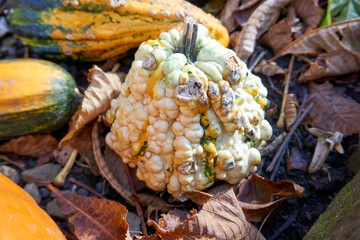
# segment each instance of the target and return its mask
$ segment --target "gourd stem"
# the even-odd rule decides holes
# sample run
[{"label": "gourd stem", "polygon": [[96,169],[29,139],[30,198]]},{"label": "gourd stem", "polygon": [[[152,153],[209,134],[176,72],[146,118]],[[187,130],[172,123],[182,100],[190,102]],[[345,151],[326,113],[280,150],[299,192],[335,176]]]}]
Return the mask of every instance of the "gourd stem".
[{"label": "gourd stem", "polygon": [[191,16],[186,16],[185,20],[184,21],[184,26],[182,40],[178,52],[184,54],[187,58],[188,61],[193,62],[196,60],[196,54],[197,56],[196,49],[196,43],[198,31],[198,22]]}]

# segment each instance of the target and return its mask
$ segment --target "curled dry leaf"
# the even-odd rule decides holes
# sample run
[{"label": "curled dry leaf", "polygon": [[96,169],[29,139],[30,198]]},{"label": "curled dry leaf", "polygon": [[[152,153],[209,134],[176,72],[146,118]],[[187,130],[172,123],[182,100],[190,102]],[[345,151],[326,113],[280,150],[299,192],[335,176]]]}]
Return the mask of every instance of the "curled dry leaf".
[{"label": "curled dry leaf", "polygon": [[[254,230],[251,225],[247,222],[240,206],[232,189],[228,190],[229,191],[222,192],[205,202],[202,209],[198,212],[189,217],[184,221],[179,224],[181,217],[177,217],[177,220],[173,221],[176,224],[168,224],[172,219],[168,217],[165,217],[166,220],[160,220],[160,222],[166,222],[166,225],[162,224],[160,225],[150,219],[147,223],[155,227],[156,235],[165,239],[173,239],[184,238],[197,239],[201,238],[206,239],[254,239]],[[260,239],[264,239],[260,234]]]},{"label": "curled dry leaf", "polygon": [[119,203],[105,199],[101,199],[88,197],[66,193],[59,190],[50,184],[46,186],[56,194],[63,214],[68,217],[68,221],[75,228],[75,234],[79,240],[93,240],[97,239],[106,240],[114,240],[131,239],[127,233],[128,229],[128,225],[125,219],[128,212],[124,206]]},{"label": "curled dry leaf", "polygon": [[[305,191],[304,188],[288,180],[282,180],[278,182],[271,181],[264,178],[256,174],[253,174],[245,181],[240,185],[238,197],[239,203],[244,212],[247,220],[257,222],[261,221],[272,211],[276,209],[282,205],[285,201],[291,198],[297,197],[301,197]],[[283,197],[274,201],[275,196]]]},{"label": "curled dry leaf", "polygon": [[285,76],[285,72],[284,69],[283,69],[276,64],[276,62],[272,62],[268,63],[267,61],[263,59],[254,69],[255,74],[256,73],[260,73],[266,76],[270,76],[281,75]]},{"label": "curled dry leaf", "polygon": [[285,115],[285,119],[286,129],[289,130],[294,123],[297,117],[297,116],[299,105],[294,94],[291,93],[286,95],[286,99],[284,111]]},{"label": "curled dry leaf", "polygon": [[269,29],[266,33],[261,39],[261,42],[271,47],[275,53],[279,52],[280,50],[293,41],[293,34],[292,30],[293,24],[288,18],[283,19],[272,26]]},{"label": "curled dry leaf", "polygon": [[255,42],[263,33],[267,31],[272,24],[277,20],[280,14],[281,9],[287,5],[292,0],[267,0],[260,5],[252,14],[247,22],[245,26],[241,31],[238,42],[233,46],[235,51],[242,60],[246,61],[254,50]]},{"label": "curled dry leaf", "polygon": [[70,139],[69,143],[73,148],[77,149],[80,155],[85,161],[89,167],[90,171],[96,176],[100,175],[99,171],[92,148],[92,130],[97,120],[93,120],[93,121],[89,123],[84,127],[71,139]]},{"label": "curled dry leaf", "polygon": [[343,149],[341,145],[341,142],[343,138],[343,134],[339,132],[327,132],[317,128],[310,128],[309,131],[312,134],[318,137],[317,142],[313,156],[313,157],[310,164],[308,168],[308,172],[310,173],[314,173],[322,169],[327,158],[330,152],[334,147],[339,153],[343,154],[344,153]]},{"label": "curled dry leaf", "polygon": [[36,136],[28,135],[19,137],[11,140],[0,146],[0,152],[11,153],[17,155],[30,156],[38,158],[42,156],[46,155],[56,149],[57,144],[57,140],[49,134],[44,135],[34,135]]},{"label": "curled dry leaf", "polygon": [[349,73],[360,70],[360,44],[358,40],[360,37],[360,18],[337,23],[310,31],[286,46],[277,54],[270,60],[272,61],[280,56],[287,54],[303,54],[307,53],[314,54],[325,52],[324,54],[319,56],[315,62],[311,64],[310,69],[301,76],[300,77],[299,81],[304,82],[311,81],[318,78],[335,76]]},{"label": "curled dry leaf", "polygon": [[261,1],[259,0],[252,0],[248,1],[242,1],[242,3],[239,7],[238,9],[234,10],[234,11],[232,15],[233,17],[236,21],[241,27],[244,27],[247,21],[251,15],[255,10],[261,3]]},{"label": "curled dry leaf", "polygon": [[360,134],[360,127],[359,123],[360,115],[360,104],[353,100],[344,98],[344,97],[336,92],[330,83],[327,82],[320,85],[313,83],[310,84],[309,93],[309,97],[306,105],[314,104],[313,108],[314,110],[309,112],[305,121],[305,123],[309,124],[314,127],[321,128],[327,131],[335,132],[336,131],[343,133],[344,137],[354,134]]},{"label": "curled dry leaf", "polygon": [[314,29],[318,26],[322,19],[324,15],[324,11],[318,4],[316,0],[297,0],[293,3],[297,16],[299,16],[305,24],[313,29]]},{"label": "curled dry leaf", "polygon": [[130,184],[127,178],[121,158],[114,152],[106,146],[106,151],[108,154],[105,159],[101,151],[101,145],[99,136],[98,131],[98,123],[96,123],[92,131],[92,145],[95,159],[98,166],[101,174],[110,184],[130,205],[135,206],[135,204],[132,198],[130,190]]},{"label": "curled dry leaf", "polygon": [[323,78],[327,78],[344,74],[351,73],[355,72],[360,70],[360,52],[353,52],[346,50],[339,50],[339,51],[328,53],[323,53],[318,56],[314,62],[310,63],[310,68],[306,72],[301,74],[299,78],[299,83],[307,83],[317,79]]},{"label": "curled dry leaf", "polygon": [[69,131],[65,137],[61,140],[60,144],[71,139],[81,129],[89,122],[104,112],[109,109],[111,100],[117,97],[121,90],[121,83],[119,77],[114,73],[104,73],[100,68],[95,65],[89,72],[89,77],[90,84],[85,92],[83,100],[78,109],[71,119]]},{"label": "curled dry leaf", "polygon": [[228,0],[220,15],[220,20],[222,24],[226,27],[230,34],[236,27],[237,25],[235,20],[232,16],[234,9],[238,8],[239,4],[241,0]]}]

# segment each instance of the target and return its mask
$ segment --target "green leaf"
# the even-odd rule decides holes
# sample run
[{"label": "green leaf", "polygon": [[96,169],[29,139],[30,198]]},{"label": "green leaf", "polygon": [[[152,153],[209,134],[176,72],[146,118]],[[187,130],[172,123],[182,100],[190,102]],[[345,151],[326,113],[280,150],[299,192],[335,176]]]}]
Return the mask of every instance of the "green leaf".
[{"label": "green leaf", "polygon": [[360,17],[360,0],[328,0],[328,6],[326,14],[321,23],[320,26],[325,26],[330,24],[336,22],[352,19]]}]

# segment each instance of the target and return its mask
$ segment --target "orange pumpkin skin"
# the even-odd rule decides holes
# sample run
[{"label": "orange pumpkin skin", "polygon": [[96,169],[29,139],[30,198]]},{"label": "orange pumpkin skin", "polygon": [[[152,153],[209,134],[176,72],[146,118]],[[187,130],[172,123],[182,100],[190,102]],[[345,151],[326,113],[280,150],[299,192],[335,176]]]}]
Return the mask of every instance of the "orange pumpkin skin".
[{"label": "orange pumpkin skin", "polygon": [[0,172],[0,240],[65,240],[65,238],[56,224],[48,214],[38,206],[34,199],[24,190],[2,174]]}]

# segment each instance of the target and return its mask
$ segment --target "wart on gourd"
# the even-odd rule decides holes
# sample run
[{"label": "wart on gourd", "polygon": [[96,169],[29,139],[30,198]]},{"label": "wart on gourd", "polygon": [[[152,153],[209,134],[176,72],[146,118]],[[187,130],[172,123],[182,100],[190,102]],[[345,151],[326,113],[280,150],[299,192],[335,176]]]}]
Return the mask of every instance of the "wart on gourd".
[{"label": "wart on gourd", "polygon": [[[203,25],[198,25],[194,19],[187,16],[183,33],[173,30],[161,34],[159,39],[146,41],[138,49],[131,69],[125,80],[120,96],[114,100],[107,114],[107,121],[112,124],[111,132],[107,134],[106,142],[112,148],[132,167],[137,167],[137,176],[155,191],[167,190],[177,199],[184,200],[183,193],[194,189],[201,190],[211,185],[217,180],[224,180],[233,184],[238,182],[256,169],[256,165],[260,163],[260,154],[258,150],[272,136],[272,128],[264,118],[264,109],[268,102],[266,98],[267,92],[260,79],[252,74],[234,52],[209,37],[209,32]],[[250,84],[256,86],[257,90],[248,90]]]}]

